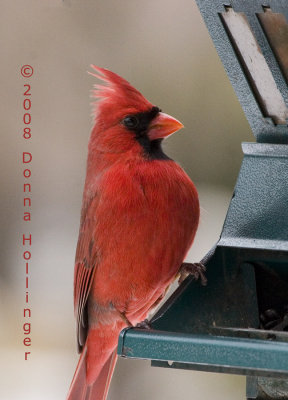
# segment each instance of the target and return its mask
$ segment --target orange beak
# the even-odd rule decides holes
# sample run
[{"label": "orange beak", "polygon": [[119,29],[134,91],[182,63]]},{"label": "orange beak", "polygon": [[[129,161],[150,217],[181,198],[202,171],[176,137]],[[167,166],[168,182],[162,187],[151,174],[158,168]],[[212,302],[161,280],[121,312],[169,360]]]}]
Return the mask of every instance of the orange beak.
[{"label": "orange beak", "polygon": [[148,135],[148,136],[151,141],[156,139],[163,138],[164,138],[172,134],[182,128],[183,128],[183,124],[181,122],[167,114],[160,112],[153,120],[149,128]]}]

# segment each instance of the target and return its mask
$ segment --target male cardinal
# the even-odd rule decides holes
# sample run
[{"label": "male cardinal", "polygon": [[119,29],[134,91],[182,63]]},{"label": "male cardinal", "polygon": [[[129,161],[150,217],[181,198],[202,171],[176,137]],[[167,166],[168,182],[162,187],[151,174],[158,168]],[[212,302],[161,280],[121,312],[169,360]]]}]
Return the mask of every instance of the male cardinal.
[{"label": "male cardinal", "polygon": [[93,96],[98,99],[95,115],[95,125],[92,131],[89,143],[86,180],[84,190],[78,243],[76,253],[74,281],[74,304],[77,323],[77,336],[80,359],[66,400],[105,400],[116,360],[116,347],[120,331],[127,326],[134,326],[144,320],[149,312],[163,297],[168,287],[179,273],[184,258],[193,241],[199,221],[199,203],[196,188],[183,169],[166,155],[161,148],[162,140],[184,126],[179,121],[164,113],[150,102],[124,79],[114,73],[103,68],[92,66],[97,72],[93,75],[105,82],[94,87]]}]

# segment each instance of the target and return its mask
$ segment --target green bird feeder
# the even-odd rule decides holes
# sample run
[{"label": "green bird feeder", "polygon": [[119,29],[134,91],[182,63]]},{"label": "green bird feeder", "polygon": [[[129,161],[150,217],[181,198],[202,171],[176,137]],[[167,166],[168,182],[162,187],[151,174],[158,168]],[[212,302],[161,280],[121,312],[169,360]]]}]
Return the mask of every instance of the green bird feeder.
[{"label": "green bird feeder", "polygon": [[244,158],[219,241],[202,261],[207,267],[208,286],[204,287],[189,277],[177,289],[151,320],[152,330],[132,328],[122,331],[119,340],[118,355],[128,358],[151,359],[154,366],[247,375],[247,399],[288,399],[288,126],[288,0],[196,0],[215,46],[237,95],[256,139],[256,143],[242,143]]}]

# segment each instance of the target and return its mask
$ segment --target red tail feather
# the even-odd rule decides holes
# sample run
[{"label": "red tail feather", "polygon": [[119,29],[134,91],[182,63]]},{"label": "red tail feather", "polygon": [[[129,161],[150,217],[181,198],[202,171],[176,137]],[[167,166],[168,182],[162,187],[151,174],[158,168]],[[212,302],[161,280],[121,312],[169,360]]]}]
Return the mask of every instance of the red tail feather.
[{"label": "red tail feather", "polygon": [[87,383],[86,371],[87,353],[87,346],[86,344],[81,355],[68,393],[67,400],[105,400],[107,396],[111,379],[112,377],[117,359],[117,355],[116,350],[111,354],[101,370],[96,380],[91,384]]}]

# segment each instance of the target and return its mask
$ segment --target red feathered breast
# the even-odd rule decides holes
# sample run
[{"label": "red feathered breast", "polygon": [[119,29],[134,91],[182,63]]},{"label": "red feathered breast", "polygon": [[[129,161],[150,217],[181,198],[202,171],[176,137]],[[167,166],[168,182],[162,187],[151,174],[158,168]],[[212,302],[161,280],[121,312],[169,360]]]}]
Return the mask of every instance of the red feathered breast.
[{"label": "red feathered breast", "polygon": [[96,302],[103,305],[112,304],[119,310],[132,315],[137,319],[147,312],[153,303],[173,280],[194,238],[199,220],[199,205],[197,192],[192,182],[183,170],[173,161],[156,161],[145,161],[116,164],[107,171],[103,176],[99,186],[100,196],[94,219],[93,237],[99,253],[99,263],[96,270],[92,287],[92,295]]}]

